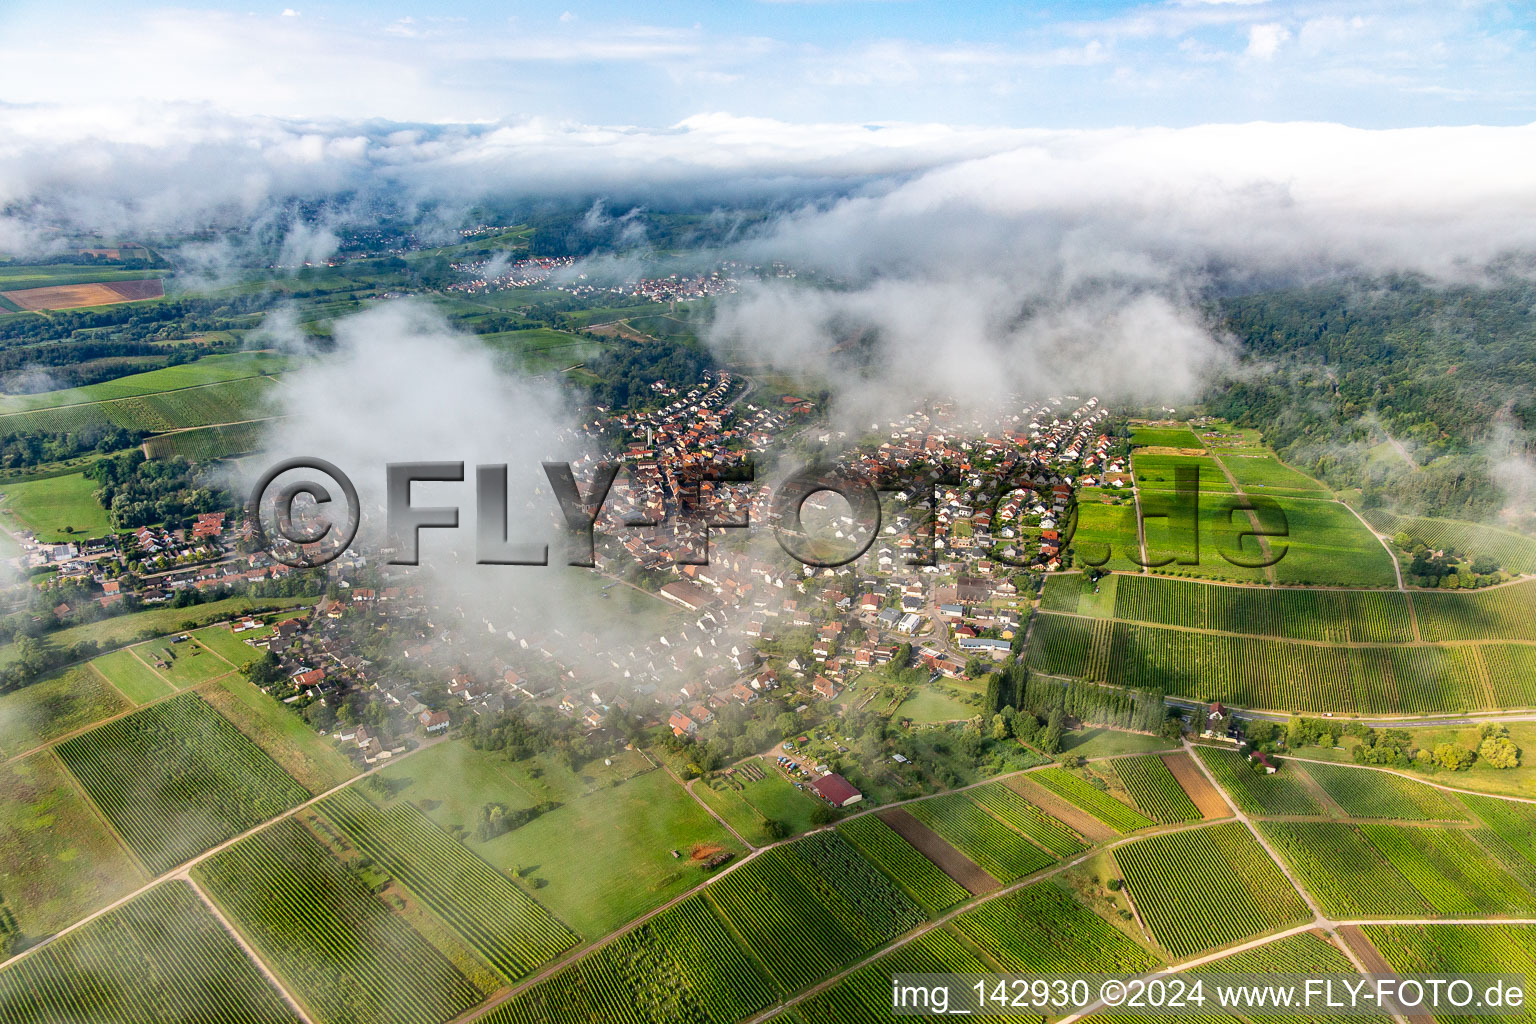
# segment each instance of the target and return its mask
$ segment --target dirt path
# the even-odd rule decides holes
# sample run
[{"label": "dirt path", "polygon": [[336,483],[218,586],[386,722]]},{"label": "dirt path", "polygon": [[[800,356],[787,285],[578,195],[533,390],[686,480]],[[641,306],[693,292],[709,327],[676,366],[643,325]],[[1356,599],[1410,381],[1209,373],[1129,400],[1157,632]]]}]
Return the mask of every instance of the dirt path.
[{"label": "dirt path", "polygon": [[[1342,943],[1358,962],[1363,973],[1374,975],[1393,975],[1397,973],[1365,935],[1359,925],[1347,925],[1338,928],[1338,934]],[[1409,1024],[1436,1024],[1432,1014],[1422,1013],[1403,1015],[1394,1007],[1386,1007]]]},{"label": "dirt path", "polygon": [[683,787],[690,797],[735,838],[750,852],[758,848],[743,836],[694,791],[694,786],[698,780],[694,780],[686,783],[675,773],[669,765],[663,764],[662,767],[673,780]]},{"label": "dirt path", "polygon": [[904,809],[898,807],[882,811],[877,816],[936,866],[974,896],[995,891],[1002,884]]},{"label": "dirt path", "polygon": [[1205,820],[1211,820],[1230,817],[1231,813],[1225,799],[1193,762],[1193,756],[1187,753],[1163,754],[1162,759],[1180,786],[1195,804]]},{"label": "dirt path", "polygon": [[[1246,514],[1255,533],[1262,555],[1265,560],[1264,572],[1267,583],[1273,585],[1276,581],[1274,565],[1278,560],[1271,550],[1267,537],[1263,532],[1263,525],[1259,520],[1256,510],[1248,509]],[[1234,475],[1218,455],[1211,452],[1210,456],[1224,475],[1238,497],[1248,497]]]},{"label": "dirt path", "polygon": [[244,952],[248,959],[254,964],[293,1012],[306,1024],[313,1024],[312,1019],[303,1007],[247,941],[197,883],[188,877],[185,881],[219,923]]},{"label": "dirt path", "polygon": [[1113,839],[1119,834],[1085,811],[1069,803],[1048,790],[1031,782],[1024,776],[1017,776],[1005,780],[1009,787],[1042,810],[1066,824],[1092,844]]}]

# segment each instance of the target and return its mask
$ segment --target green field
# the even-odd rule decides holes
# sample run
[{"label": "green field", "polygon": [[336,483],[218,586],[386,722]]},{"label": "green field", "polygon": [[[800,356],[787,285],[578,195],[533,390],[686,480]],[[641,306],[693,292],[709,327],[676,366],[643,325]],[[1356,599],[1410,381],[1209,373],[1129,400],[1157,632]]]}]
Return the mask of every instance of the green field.
[{"label": "green field", "polygon": [[1192,471],[1196,491],[1210,494],[1231,494],[1234,490],[1216,460],[1208,456],[1148,454],[1137,452],[1131,457],[1133,476],[1145,502],[1147,498],[1146,492],[1174,492],[1179,488],[1178,475],[1180,469]]},{"label": "green field", "polygon": [[65,432],[116,427],[158,433],[177,429],[247,421],[265,416],[278,384],[266,376],[248,376],[237,379],[73,405],[62,405],[0,415],[0,438],[26,432]]},{"label": "green field", "polygon": [[[1364,927],[1364,933],[1396,972],[1447,975],[1495,971],[1536,977],[1536,925],[1501,925],[1497,927],[1431,924],[1415,926],[1393,925],[1373,925]],[[1528,999],[1524,1013],[1514,1016],[1490,1014],[1437,1018],[1441,1021],[1477,1024],[1532,1020]]]},{"label": "green field", "polygon": [[99,675],[85,665],[63,670],[0,696],[0,753],[13,757],[53,739],[130,709],[133,705]]},{"label": "green field", "polygon": [[267,627],[235,634],[227,623],[197,629],[192,634],[200,643],[237,667],[242,667],[263,657],[266,651],[253,646],[245,640],[264,637],[272,631]]},{"label": "green field", "polygon": [[765,974],[735,943],[716,911],[702,895],[694,895],[508,1001],[485,1018],[488,1024],[562,1024],[569,1021],[610,1022],[617,1024],[729,1024],[753,1014],[775,1000],[774,987]]},{"label": "green field", "polygon": [[838,831],[861,852],[864,857],[881,869],[914,901],[930,913],[936,914],[970,897],[967,891],[954,881],[873,814],[865,814],[848,820],[838,825]]},{"label": "green field", "polygon": [[923,921],[925,914],[835,832],[824,832],[795,843],[770,849],[705,888],[706,896],[755,957],[766,968],[782,993],[800,990]]},{"label": "green field", "polygon": [[164,678],[170,685],[179,690],[226,675],[234,671],[234,666],[206,648],[195,639],[180,639],[189,634],[177,634],[170,637],[134,646],[131,651]]},{"label": "green field", "polygon": [[354,789],[345,789],[321,802],[318,809],[367,855],[397,878],[454,929],[508,982],[514,982],[576,943],[576,937],[536,901],[440,829],[411,804],[399,804],[382,812]]},{"label": "green field", "polygon": [[99,485],[82,474],[72,474],[21,482],[8,483],[0,487],[0,515],[4,517],[6,527],[12,530],[31,530],[40,542],[51,543],[106,536],[113,532],[107,513],[93,496]]},{"label": "green field", "polygon": [[1160,756],[1149,756],[1117,758],[1110,763],[1139,810],[1157,822],[1164,824],[1200,820],[1202,815]]},{"label": "green field", "polygon": [[1530,916],[1536,906],[1536,897],[1490,859],[1465,830],[1414,827],[1380,824],[1361,824],[1359,829],[1382,856],[1441,914],[1467,917]]},{"label": "green field", "polygon": [[1536,706],[1536,676],[1522,671],[1494,677],[1493,665],[1530,665],[1521,647],[1497,644],[1439,646],[1418,644],[1339,647],[1258,637],[1199,632],[1120,621],[1084,619],[1044,611],[1033,623],[1026,658],[1032,671],[1136,688],[1161,688],[1167,693],[1202,701],[1221,701],[1236,707],[1310,713],[1425,714]]},{"label": "green field", "polygon": [[1098,499],[1099,491],[1085,487],[1079,494],[1075,509],[1076,523],[1070,538],[1069,549],[1075,554],[1071,562],[1078,567],[1092,566],[1120,572],[1140,572],[1139,551],[1135,521],[1135,505],[1130,502],[1130,494],[1125,491],[1126,504],[1113,506]]},{"label": "green field", "polygon": [[163,1024],[297,1024],[298,1019],[186,883],[169,881],[0,972],[0,1018],[11,1024],[121,1024],[152,1021]]},{"label": "green field", "polygon": [[1344,504],[1285,497],[1274,498],[1285,517],[1290,535],[1283,542],[1287,551],[1274,565],[1276,582],[1283,584],[1377,587],[1395,587],[1396,578],[1392,556],[1363,523]]},{"label": "green field", "polygon": [[[832,986],[797,1005],[793,1012],[801,1024],[899,1024],[913,1020],[910,1016],[896,1016],[892,1006],[892,977],[898,973],[936,973],[991,974],[993,969],[965,947],[948,930],[939,929],[929,932],[852,972]],[[1017,1022],[1018,1017],[992,1014],[974,1014],[969,1020],[998,1024]],[[778,1021],[788,1022],[788,1017],[778,1017]]]},{"label": "green field", "polygon": [[741,788],[737,788],[724,778],[695,782],[693,791],[753,845],[767,845],[771,840],[762,827],[766,819],[778,820],[789,826],[791,835],[808,831],[814,827],[813,815],[819,805],[815,798],[796,788],[780,774],[776,766],[766,758],[752,762],[763,772],[763,779],[751,780],[739,773],[733,777]]},{"label": "green field", "polygon": [[13,913],[23,941],[49,935],[130,892],[147,879],[124,848],[81,795],[52,751],[41,751],[28,757],[0,764],[0,899]]},{"label": "green field", "polygon": [[259,420],[254,422],[222,424],[174,431],[147,439],[144,444],[147,458],[167,459],[178,456],[192,462],[208,461],[258,451],[263,447],[267,433],[277,421],[271,420]]},{"label": "green field", "polygon": [[741,853],[740,845],[663,770],[651,770],[627,780],[598,764],[585,766],[578,776],[551,757],[516,763],[458,742],[438,745],[381,773],[395,783],[407,783],[394,796],[417,804],[443,828],[473,833],[484,805],[494,803],[518,810],[547,800],[560,806],[505,834],[485,842],[470,841],[471,848],[502,873],[528,880],[540,902],[583,937],[595,937],[606,933],[705,879],[706,875],[690,855],[695,848],[715,848]]},{"label": "green field", "polygon": [[184,694],[143,709],[58,745],[58,755],[152,875],[162,873],[213,846],[285,811],[310,795],[272,760],[195,694]]},{"label": "green field", "polygon": [[1398,871],[1394,869],[1356,826],[1339,822],[1290,822],[1264,821],[1258,826],[1327,915],[1345,919],[1357,917],[1428,916],[1433,912],[1429,904]]},{"label": "green field", "polygon": [[965,795],[1016,830],[1058,857],[1066,857],[1082,851],[1086,847],[1081,838],[1067,826],[1033,804],[1003,782],[995,782],[967,790]]},{"label": "green field", "polygon": [[90,666],[101,674],[117,689],[136,704],[140,705],[172,693],[175,688],[167,680],[141,660],[130,647],[91,660]]},{"label": "green field", "polygon": [[1305,771],[1349,817],[1413,820],[1466,821],[1466,815],[1451,798],[1431,786],[1382,771],[1310,762]]},{"label": "green field", "polygon": [[1197,746],[1195,752],[1223,788],[1244,813],[1260,815],[1323,815],[1323,808],[1294,768],[1294,762],[1284,762],[1277,774],[1269,775],[1257,770],[1236,750]]},{"label": "green field", "polygon": [[[1120,847],[1114,852],[1141,917],[1157,940],[1175,956],[1183,957],[1306,920],[1311,916],[1303,900],[1242,824],[1231,823],[1149,837]],[[1213,892],[1223,892],[1221,899],[1211,899]]]},{"label": "green field", "polygon": [[192,873],[311,1014],[323,1024],[440,1024],[480,1001],[480,994],[440,952],[377,898],[297,822],[289,817],[200,863]]},{"label": "green field", "polygon": [[1287,466],[1274,457],[1267,455],[1243,455],[1225,454],[1219,459],[1245,493],[1298,497],[1331,498],[1329,491],[1318,481]]},{"label": "green field", "polygon": [[1131,428],[1131,444],[1136,447],[1159,447],[1189,449],[1203,449],[1204,445],[1191,429],[1184,427],[1169,427],[1135,426]]},{"label": "green field", "polygon": [[1141,946],[1079,902],[1063,888],[1043,880],[970,909],[957,917],[953,927],[1007,971],[1032,973],[1077,972],[1137,973],[1157,966],[1162,958]]},{"label": "green field", "polygon": [[1002,882],[1009,882],[1051,865],[1057,858],[1027,841],[962,794],[948,794],[905,805],[905,809],[988,873]]},{"label": "green field", "polygon": [[323,793],[355,777],[359,770],[329,738],[316,733],[301,716],[280,703],[239,675],[232,674],[199,688],[198,694],[310,792]]},{"label": "green field", "polygon": [[1479,591],[1423,591],[1413,593],[1412,600],[1424,640],[1449,641],[1502,639],[1536,641],[1536,579]]},{"label": "green field", "polygon": [[1153,821],[1133,808],[1121,802],[1070,771],[1060,768],[1047,768],[1029,774],[1028,778],[1090,814],[1115,831],[1123,833],[1152,825]]},{"label": "green field", "polygon": [[18,413],[116,400],[282,372],[288,368],[288,358],[274,352],[247,352],[247,353],[207,355],[196,361],[117,378],[110,381],[69,389],[25,395],[0,396],[0,417]]},{"label": "green field", "polygon": [[[1367,643],[1404,643],[1413,640],[1407,595],[1396,591],[1358,591],[1279,589],[1225,586],[1153,576],[1114,576],[1100,582],[1101,592],[1107,582],[1113,582],[1112,602],[1092,601],[1081,577],[1062,575],[1048,578],[1041,609],[1151,624],[1291,639]],[[1423,607],[1416,594],[1414,602],[1422,623]]]}]

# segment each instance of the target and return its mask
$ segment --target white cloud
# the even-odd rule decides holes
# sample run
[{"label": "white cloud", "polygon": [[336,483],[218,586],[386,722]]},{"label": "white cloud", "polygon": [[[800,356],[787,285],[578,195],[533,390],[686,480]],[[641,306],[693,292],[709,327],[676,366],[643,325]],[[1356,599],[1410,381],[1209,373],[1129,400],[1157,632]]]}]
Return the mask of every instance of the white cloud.
[{"label": "white cloud", "polygon": [[1291,38],[1291,31],[1279,23],[1265,23],[1249,26],[1246,56],[1260,60],[1269,60],[1273,58],[1281,45]]}]

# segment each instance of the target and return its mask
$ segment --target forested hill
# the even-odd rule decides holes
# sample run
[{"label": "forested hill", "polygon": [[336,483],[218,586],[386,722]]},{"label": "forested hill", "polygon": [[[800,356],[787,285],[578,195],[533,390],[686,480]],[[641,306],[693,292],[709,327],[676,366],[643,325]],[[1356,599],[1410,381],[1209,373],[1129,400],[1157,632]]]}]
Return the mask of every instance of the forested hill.
[{"label": "forested hill", "polygon": [[[1536,284],[1440,288],[1407,278],[1381,282],[1356,282],[1220,299],[1210,309],[1215,324],[1243,342],[1243,368],[1207,395],[1210,412],[1258,428],[1286,459],[1340,488],[1362,487],[1366,504],[1476,519],[1496,510],[1500,501],[1489,456],[1503,457],[1513,436],[1515,452],[1530,447],[1527,433],[1536,420]],[[1388,440],[1389,434],[1413,456],[1411,466]]]}]

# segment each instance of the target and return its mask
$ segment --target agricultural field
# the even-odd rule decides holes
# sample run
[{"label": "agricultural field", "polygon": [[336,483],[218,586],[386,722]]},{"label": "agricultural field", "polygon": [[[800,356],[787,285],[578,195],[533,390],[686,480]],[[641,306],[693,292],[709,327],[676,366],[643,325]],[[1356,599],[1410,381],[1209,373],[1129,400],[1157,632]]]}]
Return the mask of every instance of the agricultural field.
[{"label": "agricultural field", "polygon": [[1478,591],[1416,591],[1411,596],[1423,638],[1428,641],[1457,640],[1536,640],[1536,579]]},{"label": "agricultural field", "polygon": [[[1279,554],[1274,550],[1267,560],[1259,541],[1251,535],[1254,529],[1252,519],[1240,496],[1200,493],[1197,508],[1170,491],[1152,491],[1141,496],[1147,557],[1153,571],[1165,576],[1203,578],[1262,585],[1269,577],[1263,563]],[[1263,530],[1278,531],[1281,523],[1272,511],[1260,509],[1258,515]]]},{"label": "agricultural field", "polygon": [[1276,774],[1268,775],[1254,769],[1246,759],[1234,750],[1201,746],[1196,746],[1196,754],[1243,812],[1256,815],[1323,815],[1324,809],[1294,768],[1294,762],[1284,761]]},{"label": "agricultural field", "polygon": [[[1496,851],[1512,871],[1523,876],[1536,869],[1536,809],[1529,805],[1487,797],[1462,796],[1465,803],[1498,839],[1502,846]],[[1523,864],[1511,862],[1507,857],[1510,852],[1516,853]]]},{"label": "agricultural field", "polygon": [[139,658],[131,648],[124,648],[91,660],[90,666],[104,677],[118,690],[136,704],[141,705],[175,692],[173,685]]},{"label": "agricultural field", "polygon": [[576,937],[540,904],[442,830],[411,804],[400,804],[382,812],[351,787],[322,801],[317,808],[373,861],[394,876],[449,924],[508,982],[514,982],[576,943]]},{"label": "agricultural field", "polygon": [[[1118,848],[1114,854],[1141,917],[1160,944],[1180,958],[1309,919],[1310,914],[1302,898],[1242,824],[1231,823],[1149,837]],[[1211,900],[1211,892],[1223,892],[1220,900]]]},{"label": "agricultural field", "polygon": [[1305,771],[1349,817],[1415,820],[1466,821],[1466,815],[1450,797],[1431,786],[1382,771],[1309,762]]},{"label": "agricultural field", "polygon": [[1117,832],[1123,833],[1153,825],[1153,821],[1135,809],[1121,802],[1068,770],[1060,768],[1047,768],[1029,774],[1028,779],[1043,786],[1063,799],[1087,812]]},{"label": "agricultural field", "polygon": [[[1495,927],[1446,924],[1414,925],[1368,925],[1361,930],[1395,972],[1444,975],[1489,972],[1523,974],[1528,978],[1536,976],[1536,925],[1500,925]],[[1469,1016],[1441,1017],[1441,1021],[1474,1024],[1491,1024],[1532,1019],[1529,1007],[1523,1015],[1510,1016],[1489,1014]]]},{"label": "agricultural field", "polygon": [[760,968],[739,948],[705,897],[696,894],[508,1001],[486,1017],[487,1024],[562,1024],[571,1020],[621,1024],[731,1024],[760,1010],[776,999],[774,987]]},{"label": "agricultural field", "polygon": [[1168,455],[1137,452],[1131,456],[1133,474],[1138,488],[1145,498],[1145,492],[1174,492],[1178,489],[1177,474],[1180,469],[1193,470],[1197,490],[1204,493],[1231,494],[1234,490],[1216,460],[1205,455]]},{"label": "agricultural field", "polygon": [[147,880],[126,850],[80,794],[68,774],[51,750],[0,764],[0,899],[10,910],[23,943],[49,935],[130,892]]},{"label": "agricultural field", "polygon": [[1379,853],[1441,914],[1466,917],[1507,916],[1529,916],[1536,907],[1536,897],[1495,864],[1463,829],[1424,828],[1379,824],[1363,824],[1358,827]]},{"label": "agricultural field", "polygon": [[176,689],[184,689],[234,672],[234,666],[206,648],[186,632],[135,646],[128,649],[154,670]]},{"label": "agricultural field", "polygon": [[0,294],[22,311],[39,311],[97,306],[165,297],[163,283],[159,278],[95,283],[57,285],[4,291]]},{"label": "agricultural field", "polygon": [[1139,810],[1157,822],[1163,824],[1200,820],[1203,816],[1160,756],[1144,755],[1137,757],[1118,758],[1109,762]]},{"label": "agricultural field", "polygon": [[1019,793],[999,781],[965,791],[966,796],[1009,825],[1058,857],[1066,857],[1082,851],[1085,847],[1078,836],[1064,824],[1029,802]]},{"label": "agricultural field", "polygon": [[936,914],[969,898],[969,893],[907,842],[874,814],[866,814],[842,822],[836,828],[865,858],[885,872],[912,900],[931,914]]},{"label": "agricultural field", "polygon": [[799,848],[810,839],[771,849],[707,886],[703,892],[770,974],[783,994],[797,991],[925,920],[923,912],[834,832],[817,833],[821,846],[802,856]]},{"label": "agricultural field", "polygon": [[1131,431],[1131,444],[1135,447],[1171,448],[1201,450],[1205,447],[1192,430],[1182,426],[1163,427],[1155,426],[1132,426]]},{"label": "agricultural field", "polygon": [[318,735],[304,719],[237,674],[232,674],[198,688],[196,693],[311,793],[323,793],[355,777],[359,770],[327,737]]},{"label": "agricultural field", "polygon": [[1137,973],[1157,966],[1162,960],[1076,900],[1068,891],[1050,881],[1041,881],[968,910],[955,918],[953,927],[1007,971],[1033,973],[1098,971],[1113,973]]},{"label": "agricultural field", "polygon": [[180,457],[193,462],[211,461],[261,450],[268,430],[273,426],[274,420],[257,420],[252,422],[223,424],[191,428],[164,433],[148,439],[144,443],[146,457],[158,459]]},{"label": "agricultural field", "polygon": [[206,703],[191,693],[160,702],[61,743],[56,749],[65,764],[152,875],[163,873],[214,845],[279,814],[305,799],[310,794]]},{"label": "agricultural field", "polygon": [[1032,672],[1071,677],[1087,677],[1090,654],[1094,651],[1095,622],[1076,617],[1042,614],[1032,624],[1027,651],[1028,666]]},{"label": "agricultural field", "polygon": [[133,705],[116,689],[86,665],[62,670],[19,688],[0,695],[0,752],[9,757],[14,757],[47,742],[131,709]]},{"label": "agricultural field", "polygon": [[266,376],[250,376],[237,379],[82,404],[64,405],[0,415],[0,438],[18,433],[42,431],[63,432],[114,426],[157,433],[185,428],[246,421],[262,417],[278,383]]},{"label": "agricultural field", "polygon": [[221,852],[193,869],[193,878],[204,887],[319,1024],[440,1024],[480,1001],[481,995],[439,951],[382,903],[293,818],[287,818]]},{"label": "agricultural field", "polygon": [[107,513],[93,496],[100,485],[81,474],[68,474],[0,485],[0,516],[11,531],[29,530],[40,542],[54,543],[106,536],[113,532]]},{"label": "agricultural field", "polygon": [[[944,973],[989,974],[994,970],[968,950],[947,930],[937,928],[859,968],[829,988],[798,1004],[794,1011],[795,1019],[804,1024],[874,1024],[879,1021],[894,1024],[912,1020],[910,1016],[895,1016],[892,1007],[891,978],[898,973]],[[970,1020],[998,1024],[1019,1021],[1015,1016],[976,1014]],[[788,1023],[789,1016],[774,1019]]]},{"label": "agricultural field", "polygon": [[961,853],[1000,881],[1005,883],[1053,864],[1055,857],[1032,845],[962,794],[948,794],[904,805],[909,813],[942,837]]},{"label": "agricultural field", "polygon": [[[1083,488],[1079,493],[1074,513],[1075,525],[1066,550],[1073,552],[1073,564],[1078,567],[1098,567],[1123,573],[1136,573],[1141,571],[1135,515],[1136,509],[1129,493]],[[1126,500],[1119,505],[1103,501],[1101,495],[1113,494]]]},{"label": "agricultural field", "polygon": [[[1405,643],[1413,640],[1407,596],[1398,591],[1339,591],[1229,587],[1151,576],[1117,577],[1112,618],[1161,625],[1303,640],[1369,643]],[[1053,577],[1050,582],[1069,581],[1069,577]],[[1092,614],[1087,608],[1063,610]]]},{"label": "agricultural field", "polygon": [[97,403],[283,372],[289,365],[287,357],[270,350],[232,354],[209,355],[192,362],[152,370],[82,387],[23,395],[0,396],[0,417],[16,413]]},{"label": "agricultural field", "polygon": [[229,624],[217,624],[193,631],[192,635],[198,642],[238,668],[260,659],[266,652],[253,646],[246,640],[263,638],[272,631],[267,627],[235,634]]},{"label": "agricultural field", "polygon": [[1536,541],[1524,535],[1496,527],[1449,519],[1399,516],[1382,509],[1374,509],[1363,513],[1373,528],[1390,537],[1402,532],[1413,539],[1423,541],[1435,550],[1452,550],[1472,556],[1488,555],[1508,571],[1521,574],[1536,573]]},{"label": "agricultural field", "polygon": [[1328,916],[1344,919],[1359,917],[1430,916],[1432,908],[1422,895],[1393,867],[1356,826],[1341,822],[1293,822],[1263,821],[1258,827]]},{"label": "agricultural field", "polygon": [[[1230,955],[1191,969],[1189,974],[1286,974],[1310,976],[1355,974],[1359,970],[1341,949],[1314,930],[1280,938],[1254,949]],[[1269,1013],[1264,1015],[1264,1024],[1388,1024],[1393,1018],[1385,1012],[1367,1013],[1361,1008],[1347,1015],[1329,1015],[1310,1010],[1299,1010],[1294,1014]]]},{"label": "agricultural field", "polygon": [[[1094,620],[1043,612],[1033,625],[1027,658],[1032,671],[1130,687],[1163,689],[1167,693],[1203,701],[1218,700],[1237,707],[1306,713],[1425,714],[1498,708],[1485,661],[1502,657],[1495,645],[1409,645],[1334,647],[1258,637],[1205,633],[1112,620]],[[1536,699],[1536,680],[1518,676],[1513,682],[1532,692],[1510,706],[1527,706]]]},{"label": "agricultural field", "polygon": [[553,756],[514,762],[455,740],[439,744],[381,773],[392,787],[392,800],[409,800],[450,833],[472,835],[485,805],[498,804],[512,811],[542,804],[557,805],[512,831],[483,842],[469,840],[470,848],[502,873],[534,884],[538,900],[582,937],[601,936],[707,878],[703,863],[718,853],[741,854],[741,845],[666,773],[641,764],[642,773],[629,778],[598,763],[577,775]]},{"label": "agricultural field", "polygon": [[1249,494],[1328,499],[1332,495],[1320,482],[1286,465],[1270,455],[1247,455],[1225,454],[1219,459],[1244,492]]},{"label": "agricultural field", "polygon": [[300,1021],[185,882],[167,882],[0,971],[0,1018],[11,1024],[123,1024],[134,1020],[177,1024],[296,1024]]},{"label": "agricultural field", "polygon": [[1278,542],[1286,546],[1286,553],[1273,565],[1276,582],[1283,584],[1376,587],[1392,587],[1397,585],[1393,557],[1363,523],[1345,506],[1335,502],[1282,497],[1272,499],[1281,507],[1288,529],[1288,537]]}]

